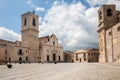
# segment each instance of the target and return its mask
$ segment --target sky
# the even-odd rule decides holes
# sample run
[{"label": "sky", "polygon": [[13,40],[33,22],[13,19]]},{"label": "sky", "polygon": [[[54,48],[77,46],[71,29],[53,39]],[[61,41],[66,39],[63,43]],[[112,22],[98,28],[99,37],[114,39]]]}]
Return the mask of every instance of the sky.
[{"label": "sky", "polygon": [[29,11],[35,11],[35,14],[39,16],[39,28],[40,34],[39,32],[39,37],[49,35],[53,33],[56,35],[59,40],[59,43],[64,46],[64,50],[67,50],[74,51],[78,49],[97,48],[98,48],[98,36],[97,32],[98,18],[97,12],[101,5],[106,4],[115,4],[117,10],[120,10],[120,0],[0,0],[0,39],[2,39],[12,41],[21,40],[21,15]]}]

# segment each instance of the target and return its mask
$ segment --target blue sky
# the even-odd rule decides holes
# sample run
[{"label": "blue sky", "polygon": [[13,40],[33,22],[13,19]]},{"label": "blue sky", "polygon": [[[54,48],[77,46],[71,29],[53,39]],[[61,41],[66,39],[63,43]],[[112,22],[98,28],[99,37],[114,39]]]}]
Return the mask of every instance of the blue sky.
[{"label": "blue sky", "polygon": [[[33,11],[33,7],[29,4],[28,3],[27,4],[28,0],[19,0],[21,1],[15,0],[0,0],[0,26],[3,26],[9,29],[11,29],[16,32],[20,34],[21,26],[21,14],[22,14],[28,11]],[[45,8],[45,11],[39,12],[37,12],[35,13],[43,18],[48,9],[49,9],[51,8],[54,1],[55,0],[33,0],[32,3],[33,1],[32,5],[33,4],[36,6]],[[69,4],[75,1],[72,0],[63,0]],[[88,3],[84,0],[82,0],[80,1],[88,7]],[[62,0],[60,0],[60,3],[62,3]],[[79,1],[81,0],[76,0],[76,2]]]},{"label": "blue sky", "polygon": [[98,22],[97,15],[97,11],[102,4],[116,4],[118,10],[120,10],[120,1],[118,0],[0,0],[0,39],[3,39],[13,41],[20,40],[21,38],[21,15],[29,11],[33,11],[33,8],[38,16],[39,14],[39,31],[40,31],[39,35],[42,36],[50,35],[51,33],[55,33],[59,40],[60,44],[62,44],[65,50],[73,50],[90,48],[92,47],[97,48],[98,46],[97,26]]}]

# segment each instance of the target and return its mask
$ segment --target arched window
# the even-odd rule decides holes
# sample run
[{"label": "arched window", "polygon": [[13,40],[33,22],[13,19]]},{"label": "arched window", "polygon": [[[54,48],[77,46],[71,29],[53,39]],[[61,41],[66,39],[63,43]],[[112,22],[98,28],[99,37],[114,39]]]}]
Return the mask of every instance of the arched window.
[{"label": "arched window", "polygon": [[25,18],[24,22],[24,26],[28,25],[27,24],[27,19]]},{"label": "arched window", "polygon": [[107,16],[112,16],[112,10],[111,9],[107,9]]},{"label": "arched window", "polygon": [[19,49],[18,54],[21,55],[22,55],[22,49]]},{"label": "arched window", "polygon": [[102,12],[100,10],[99,15],[99,19],[102,19]]},{"label": "arched window", "polygon": [[34,27],[35,25],[36,27],[36,22],[34,17],[33,19],[33,23],[32,21]]},{"label": "arched window", "polygon": [[28,57],[26,55],[26,61],[28,61]]},{"label": "arched window", "polygon": [[55,45],[55,41],[53,41],[53,45]]}]

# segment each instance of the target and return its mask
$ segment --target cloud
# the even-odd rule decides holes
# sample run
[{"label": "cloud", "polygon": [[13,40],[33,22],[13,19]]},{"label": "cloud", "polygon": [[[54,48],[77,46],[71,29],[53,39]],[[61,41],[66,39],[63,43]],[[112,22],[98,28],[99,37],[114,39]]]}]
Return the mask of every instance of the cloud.
[{"label": "cloud", "polygon": [[92,6],[94,6],[98,4],[98,5],[109,4],[115,4],[118,11],[119,9],[120,11],[120,0],[85,0]]},{"label": "cloud", "polygon": [[96,48],[98,47],[98,43],[97,28],[97,12],[98,8],[92,7],[87,9],[84,5],[80,2],[75,3],[67,4],[65,2],[61,4],[58,3],[58,1],[55,1],[52,7],[48,10],[46,15],[45,16],[45,17],[42,22],[41,20],[40,29],[40,36],[44,36],[53,33],[55,33],[60,41],[60,42],[64,47],[65,50],[74,50],[82,48],[96,47]]},{"label": "cloud", "polygon": [[28,0],[27,3],[28,4],[32,4],[32,0]]},{"label": "cloud", "polygon": [[21,38],[20,34],[18,34],[12,30],[10,30],[4,27],[0,27],[0,39],[4,39],[10,41],[22,40],[21,39]]},{"label": "cloud", "polygon": [[35,7],[35,10],[38,11],[45,11],[45,9],[40,7]]},{"label": "cloud", "polygon": [[42,12],[40,11],[45,11],[45,8],[36,6],[33,2],[33,0],[27,0],[27,4],[29,4],[31,8],[38,12],[38,11]]},{"label": "cloud", "polygon": [[116,5],[116,9],[119,10],[120,10],[120,0],[107,0],[109,1],[105,3],[108,4],[115,4]]}]

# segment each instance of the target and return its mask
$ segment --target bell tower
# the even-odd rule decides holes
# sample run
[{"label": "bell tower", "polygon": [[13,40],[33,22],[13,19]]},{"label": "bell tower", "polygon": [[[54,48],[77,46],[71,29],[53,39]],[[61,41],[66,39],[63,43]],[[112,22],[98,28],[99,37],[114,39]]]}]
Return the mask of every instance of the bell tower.
[{"label": "bell tower", "polygon": [[32,12],[28,12],[22,15],[21,16],[22,22],[21,20],[22,24],[22,31],[21,29],[22,37],[21,35],[22,39],[22,45],[25,47],[29,48],[29,55],[30,59],[34,61],[35,60],[39,50],[38,51],[39,47],[39,34],[38,23],[38,19],[39,17],[33,13]]},{"label": "bell tower", "polygon": [[116,8],[115,5],[102,5],[100,9],[98,11],[98,22],[99,20],[98,25],[98,32],[99,32],[104,29],[106,30],[113,26],[116,22],[115,18],[116,16],[116,10],[115,12]]},{"label": "bell tower", "polygon": [[[113,32],[110,33],[111,29],[110,29],[116,22],[116,9],[115,5],[102,5],[98,11],[98,29],[97,33],[98,31],[99,45],[99,50],[100,54],[99,59],[100,62],[108,62],[108,58],[109,54],[108,56],[107,51],[108,53],[107,48],[108,44],[107,46],[108,42],[107,43],[108,35],[108,29],[109,31],[109,35],[113,34],[111,33]],[[111,45],[111,42],[110,43]]]},{"label": "bell tower", "polygon": [[33,12],[28,12],[26,13],[21,16],[22,18],[22,32],[21,30],[22,34],[22,42],[23,46],[28,47],[32,49],[35,49],[39,47],[37,45],[38,43],[37,44],[38,40],[39,37],[38,36],[39,32],[38,27],[38,16],[32,13]]}]

